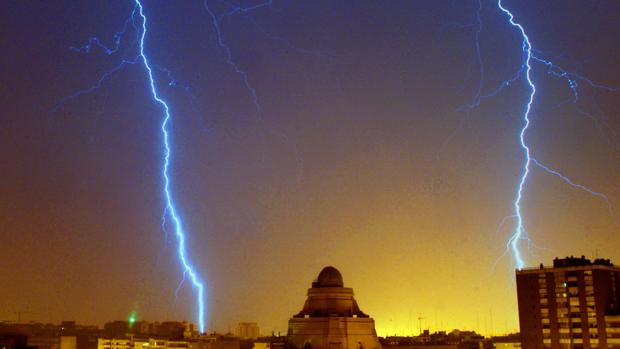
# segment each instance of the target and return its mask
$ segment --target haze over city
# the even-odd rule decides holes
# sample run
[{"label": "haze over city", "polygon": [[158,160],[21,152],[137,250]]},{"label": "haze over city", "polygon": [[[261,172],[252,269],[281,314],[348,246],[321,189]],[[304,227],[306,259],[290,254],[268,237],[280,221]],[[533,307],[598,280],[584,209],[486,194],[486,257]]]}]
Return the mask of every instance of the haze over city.
[{"label": "haze over city", "polygon": [[[287,321],[302,309],[308,288],[324,266],[336,266],[364,312],[372,316],[379,336],[461,328],[488,335],[519,332],[515,271],[519,264],[509,243],[517,228],[515,202],[526,158],[521,140],[530,89],[524,58],[524,37],[499,4],[522,26],[531,45],[531,79],[537,87],[524,137],[532,156],[520,203],[525,235],[515,243],[527,268],[550,264],[556,256],[586,256],[620,261],[620,117],[620,3],[612,1],[348,1],[101,1],[7,2],[1,6],[0,131],[0,320],[61,323],[62,319],[97,325],[135,315],[140,321],[185,320],[198,323],[196,289],[180,261],[178,234],[165,193],[163,127],[169,134],[170,197],[184,230],[186,257],[204,285],[205,330],[225,333],[242,321],[258,321],[262,333],[287,332]],[[170,122],[162,127],[165,103],[170,110]]]}]

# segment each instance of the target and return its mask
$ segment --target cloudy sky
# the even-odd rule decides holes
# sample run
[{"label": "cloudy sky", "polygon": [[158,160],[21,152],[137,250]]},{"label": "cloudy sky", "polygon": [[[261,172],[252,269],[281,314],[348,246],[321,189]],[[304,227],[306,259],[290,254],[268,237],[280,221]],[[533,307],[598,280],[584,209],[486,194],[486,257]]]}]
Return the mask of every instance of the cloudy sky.
[{"label": "cloudy sky", "polygon": [[[417,332],[420,313],[425,329],[467,328],[495,334],[518,329],[513,258],[505,246],[514,229],[513,204],[525,157],[518,141],[529,91],[521,71],[523,38],[494,1],[274,1],[268,4],[249,1],[142,1],[147,21],[145,52],[154,68],[157,89],[171,107],[172,191],[187,234],[188,256],[206,283],[207,329],[226,331],[240,321],[258,321],[262,332],[286,331],[288,318],[301,309],[307,288],[324,265],[333,265],[342,271],[346,286],[353,287],[361,309],[375,318],[379,335]],[[0,319],[46,321],[75,320],[93,325],[127,317],[134,309],[142,320],[196,320],[195,294],[187,281],[175,292],[183,275],[176,256],[177,243],[170,225],[163,227],[161,107],[152,99],[144,65],[128,63],[137,57],[142,23],[131,0],[98,2],[52,1],[8,1],[0,6],[0,111]],[[549,264],[554,256],[581,255],[611,258],[619,263],[620,145],[620,88],[620,4],[612,1],[531,1],[505,1],[529,36],[537,59],[554,61],[555,67],[532,61],[532,78],[538,87],[525,140],[538,161],[597,193],[591,194],[533,165],[524,190],[523,217],[532,243],[520,243],[526,265]]]}]

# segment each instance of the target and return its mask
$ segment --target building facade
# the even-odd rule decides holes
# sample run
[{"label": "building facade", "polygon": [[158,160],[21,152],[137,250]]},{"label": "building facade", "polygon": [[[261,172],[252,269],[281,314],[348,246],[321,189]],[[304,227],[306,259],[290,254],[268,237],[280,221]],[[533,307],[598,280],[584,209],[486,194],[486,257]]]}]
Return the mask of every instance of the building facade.
[{"label": "building facade", "polygon": [[308,289],[307,299],[302,310],[289,320],[287,347],[291,349],[381,349],[376,333],[373,319],[361,311],[353,296],[353,289],[344,287],[342,276],[336,268],[326,266],[320,273],[316,281],[312,283],[312,288]]},{"label": "building facade", "polygon": [[185,341],[173,341],[164,339],[142,338],[115,339],[115,338],[110,339],[102,338],[98,338],[98,349],[189,349],[191,346],[189,342]]},{"label": "building facade", "polygon": [[237,326],[235,332],[236,336],[246,339],[254,339],[259,337],[259,327],[257,323],[255,322],[240,322]]},{"label": "building facade", "polygon": [[609,260],[599,259],[592,262],[582,256],[581,258],[569,257],[562,259],[555,258],[552,266],[517,270],[516,277],[521,340],[523,349],[597,349],[620,348],[620,313],[619,309],[620,293],[620,268],[614,266]]}]

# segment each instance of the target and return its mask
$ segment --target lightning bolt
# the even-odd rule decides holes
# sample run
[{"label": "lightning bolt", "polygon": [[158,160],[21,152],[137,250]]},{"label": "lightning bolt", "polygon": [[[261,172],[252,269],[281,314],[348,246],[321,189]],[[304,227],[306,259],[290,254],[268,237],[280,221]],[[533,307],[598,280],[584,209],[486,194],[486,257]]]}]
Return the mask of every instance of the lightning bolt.
[{"label": "lightning bolt", "polygon": [[557,170],[553,169],[537,160],[537,159],[532,157],[531,160],[534,164],[546,172],[555,176],[559,178],[566,183],[572,187],[586,192],[594,196],[598,197],[606,202],[608,206],[610,211],[612,211],[612,206],[610,201],[607,195],[603,193],[593,190],[581,184],[575,182],[570,178],[564,175]]},{"label": "lightning bolt", "polygon": [[[109,47],[104,44],[96,37],[91,37],[86,44],[80,47],[70,47],[74,52],[89,53],[96,48],[100,49],[109,56],[119,52],[122,40],[131,25],[137,34],[136,42],[138,49],[138,54],[130,58],[122,58],[117,65],[99,77],[96,83],[61,99],[52,110],[52,115],[59,110],[64,104],[70,100],[97,90],[107,81],[127,66],[141,64],[145,70],[148,80],[148,85],[152,98],[163,109],[163,117],[160,129],[164,148],[162,169],[164,201],[164,212],[162,218],[162,228],[165,232],[167,224],[172,224],[178,245],[177,255],[182,268],[183,278],[177,287],[175,294],[176,295],[184,280],[189,279],[196,293],[196,302],[198,322],[200,332],[205,333],[205,288],[200,276],[189,259],[186,246],[186,235],[181,217],[176,206],[172,190],[172,176],[170,170],[172,159],[172,145],[169,128],[172,121],[172,115],[168,103],[159,95],[154,74],[154,69],[163,72],[169,79],[168,86],[180,87],[189,93],[189,87],[181,85],[172,77],[172,73],[168,70],[157,66],[151,63],[145,51],[145,44],[147,32],[147,18],[141,0],[133,0],[135,5],[130,17],[125,22],[122,30],[114,34],[113,46]],[[136,16],[139,16],[141,25],[136,25]]]},{"label": "lightning bolt", "polygon": [[500,10],[508,16],[508,20],[511,25],[518,29],[521,34],[522,40],[523,62],[522,68],[524,68],[526,80],[530,90],[529,95],[523,116],[523,125],[519,133],[520,146],[523,152],[525,158],[520,179],[518,183],[515,200],[513,204],[514,212],[516,219],[516,226],[512,235],[508,240],[507,245],[511,249],[518,269],[522,269],[525,265],[518,245],[519,241],[524,240],[528,240],[527,232],[525,229],[521,209],[521,204],[523,196],[523,192],[530,170],[531,157],[530,153],[530,149],[525,140],[525,135],[530,124],[530,115],[536,92],[536,87],[531,77],[532,46],[523,26],[514,20],[514,15],[506,8],[502,5],[502,1],[498,0],[497,4]]},{"label": "lightning bolt", "polygon": [[[131,0],[135,5],[130,17],[125,21],[122,30],[114,33],[112,45],[106,45],[98,37],[91,37],[84,45],[77,47],[69,47],[72,51],[80,53],[89,53],[97,49],[110,56],[121,53],[125,36],[132,28],[136,34],[135,44],[138,48],[138,54],[130,54],[128,58],[123,56],[118,64],[100,76],[94,84],[61,99],[52,110],[53,115],[70,100],[94,92],[100,88],[114,76],[129,65],[142,65],[147,74],[149,87],[152,98],[161,108],[164,114],[161,126],[161,131],[163,142],[163,163],[162,168],[164,203],[164,209],[161,226],[164,233],[168,234],[168,226],[172,227],[178,245],[177,254],[182,270],[182,277],[175,291],[175,300],[184,282],[189,280],[196,293],[196,304],[200,331],[204,333],[205,325],[205,289],[201,278],[188,257],[186,246],[186,235],[181,217],[176,206],[172,189],[172,181],[170,169],[173,154],[169,128],[172,121],[172,115],[169,105],[159,94],[155,77],[156,71],[167,77],[169,86],[181,88],[195,99],[189,87],[178,83],[174,78],[170,70],[153,64],[149,59],[145,51],[145,43],[148,30],[147,25],[147,17],[141,0]],[[262,110],[256,90],[249,80],[248,73],[235,62],[231,49],[225,41],[221,26],[222,21],[226,18],[238,15],[242,15],[249,20],[269,38],[285,44],[289,48],[305,54],[311,54],[320,58],[326,58],[327,56],[309,50],[301,49],[292,45],[289,41],[265,32],[248,14],[252,11],[271,6],[273,1],[269,1],[248,7],[232,6],[230,10],[219,15],[210,8],[208,2],[204,0],[203,5],[213,25],[218,46],[224,53],[226,62],[241,79],[253,103],[257,119],[262,122]],[[288,137],[280,135],[282,137],[288,142]]]},{"label": "lightning bolt", "polygon": [[[516,219],[516,225],[507,243],[507,248],[511,250],[517,268],[522,269],[525,264],[519,246],[519,242],[524,240],[530,243],[522,214],[521,207],[524,189],[530,173],[530,164],[534,164],[546,172],[559,178],[569,185],[606,201],[611,212],[611,203],[605,194],[592,190],[585,186],[577,183],[561,173],[541,163],[532,156],[530,148],[526,141],[526,134],[531,122],[530,117],[536,93],[536,87],[532,75],[532,63],[536,62],[546,66],[548,74],[566,80],[573,96],[571,103],[576,104],[579,98],[578,89],[580,80],[593,88],[613,92],[620,91],[620,89],[597,84],[584,76],[567,71],[549,60],[543,59],[536,56],[529,38],[523,26],[515,20],[513,13],[503,5],[502,0],[497,0],[498,9],[507,16],[509,24],[517,29],[521,36],[522,42],[522,65],[519,74],[524,76],[529,88],[529,95],[522,116],[523,123],[519,133],[519,143],[524,156],[524,161],[513,204],[513,215],[509,216]],[[514,79],[503,83],[496,92],[516,79]],[[596,126],[600,130],[598,122]]]},{"label": "lightning bolt", "polygon": [[[263,116],[263,112],[258,94],[256,89],[249,79],[248,72],[241,67],[234,59],[232,49],[226,41],[222,28],[222,23],[224,19],[237,15],[241,15],[256,27],[264,35],[270,39],[284,44],[287,47],[298,52],[314,56],[321,59],[330,59],[333,58],[323,53],[297,47],[287,40],[275,35],[266,32],[249,14],[254,11],[264,8],[270,8],[273,4],[272,0],[269,0],[245,7],[227,3],[230,9],[220,14],[216,13],[210,5],[208,0],[203,0],[202,4],[210,20],[215,33],[216,44],[224,53],[226,63],[240,78],[248,93],[254,107],[254,114],[258,123],[265,123]],[[289,139],[286,134],[273,130],[266,130],[282,139],[286,144],[290,144],[294,152],[298,170],[297,180],[300,180],[303,169],[303,162],[300,156],[296,143]],[[262,136],[264,140],[265,135],[263,132]]]},{"label": "lightning bolt", "polygon": [[233,59],[231,50],[224,40],[220,25],[223,18],[227,16],[231,16],[239,12],[245,13],[262,7],[271,5],[271,1],[253,6],[248,8],[236,7],[232,10],[218,17],[210,8],[207,0],[204,0],[203,6],[210,17],[214,28],[217,40],[217,45],[225,52],[227,64],[240,76],[244,84],[252,99],[258,118],[262,120],[261,115],[261,109],[256,89],[250,84],[247,72],[241,69],[237,63]]},{"label": "lightning bolt", "polygon": [[162,173],[164,180],[165,208],[164,215],[168,215],[172,222],[174,227],[174,232],[177,238],[178,248],[177,250],[179,259],[182,265],[184,277],[188,275],[192,285],[196,291],[197,301],[199,330],[204,334],[205,326],[205,321],[204,286],[198,274],[191,264],[187,256],[185,241],[186,236],[181,218],[177,211],[171,189],[170,167],[172,151],[168,128],[172,118],[168,104],[158,95],[152,68],[144,49],[144,45],[147,31],[147,21],[142,4],[140,0],[135,0],[135,3],[138,8],[140,17],[142,18],[142,29],[139,44],[139,56],[147,73],[149,81],[149,85],[153,99],[164,109],[164,117],[161,126],[164,148],[164,159]]}]

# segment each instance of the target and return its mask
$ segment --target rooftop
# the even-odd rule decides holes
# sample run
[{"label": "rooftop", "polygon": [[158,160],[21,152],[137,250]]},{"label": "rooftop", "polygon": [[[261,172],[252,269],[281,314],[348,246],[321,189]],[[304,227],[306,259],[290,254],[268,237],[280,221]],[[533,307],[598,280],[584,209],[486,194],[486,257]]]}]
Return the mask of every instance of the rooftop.
[{"label": "rooftop", "polygon": [[582,255],[581,257],[568,256],[564,258],[560,258],[556,257],[553,261],[553,266],[544,266],[543,263],[540,263],[539,267],[535,267],[525,268],[517,270],[517,273],[537,272],[541,270],[551,270],[560,268],[565,269],[573,269],[577,270],[590,269],[594,267],[606,269],[613,268],[614,266],[610,259],[596,258],[593,262],[589,259]]}]

